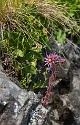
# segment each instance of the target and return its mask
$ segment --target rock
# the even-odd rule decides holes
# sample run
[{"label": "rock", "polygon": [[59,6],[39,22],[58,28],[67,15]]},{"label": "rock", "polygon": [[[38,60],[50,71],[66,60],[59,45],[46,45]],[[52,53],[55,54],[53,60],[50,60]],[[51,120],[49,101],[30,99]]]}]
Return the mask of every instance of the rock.
[{"label": "rock", "polygon": [[[66,68],[62,69],[62,70],[63,73],[63,74],[62,74],[59,70],[60,76],[59,78],[63,78],[62,79],[53,89],[53,96],[54,98],[56,93],[59,97],[61,101],[62,99],[63,104],[58,107],[62,107],[63,110],[63,114],[60,116],[59,114],[59,122],[61,125],[63,121],[63,124],[66,125],[79,125],[80,123],[80,48],[76,45],[70,41],[68,40],[67,40],[64,46],[59,45],[56,43],[55,45],[53,40],[53,45],[51,45],[55,47],[53,48],[52,50],[54,53],[55,49],[54,48],[58,48],[56,50],[57,53],[63,56],[63,54],[68,63],[67,67],[67,71],[65,76],[63,75],[65,73],[65,70],[64,73],[63,71]],[[60,119],[63,119],[62,122],[60,123]],[[68,116],[65,115],[66,111],[68,115]],[[63,109],[63,107],[64,107],[66,108]],[[67,91],[65,90],[66,88],[67,90]],[[63,117],[66,116],[66,118]],[[70,115],[72,117],[70,118]],[[72,119],[73,120],[69,120],[71,119]],[[61,77],[63,76],[65,77]]]},{"label": "rock", "polygon": [[2,72],[2,68],[0,65],[0,125],[79,125],[80,123],[80,50],[77,46],[73,44],[68,42],[69,43],[65,43],[65,44],[62,48],[62,45],[60,50],[59,46],[60,47],[57,43],[53,44],[54,48],[53,48],[52,52],[56,51],[58,53],[63,56],[63,54],[65,55],[67,62],[66,60],[66,64],[64,64],[64,67],[60,67],[60,69],[56,72],[57,78],[56,82],[54,83],[53,84],[53,90],[50,102],[47,106],[43,107],[41,104],[41,94],[35,94],[35,93],[30,91],[28,92],[22,89],[19,85],[18,81],[17,80],[15,85],[14,80],[13,78],[13,82],[7,77],[5,73]]},{"label": "rock", "polygon": [[27,124],[30,125],[43,125],[43,123],[46,117],[47,117],[47,113],[49,112],[50,108],[49,106],[48,109],[44,107],[40,104],[40,105],[37,106],[36,109],[31,112],[31,118],[29,123]]},{"label": "rock", "polygon": [[0,65],[0,125],[27,125],[29,119],[30,111],[37,106],[40,100],[37,95],[33,92],[27,92],[17,86],[16,84],[9,80],[9,78],[1,71],[2,67]]},{"label": "rock", "polygon": [[[40,98],[41,98],[40,94],[38,95],[37,96],[34,92],[28,91],[30,92],[26,92],[26,91],[22,89],[13,82],[7,77],[6,76],[2,71],[2,67],[0,65],[0,125],[43,125],[45,121],[45,119],[48,119],[48,115],[50,111],[51,107],[50,106],[46,107],[43,107],[40,102]],[[56,125],[60,125],[58,124],[54,121],[53,119],[52,122],[53,123],[55,122]],[[55,117],[57,117],[57,113],[53,113],[55,114]],[[48,125],[51,121],[47,122]],[[55,112],[57,112],[56,110]],[[45,124],[46,125],[46,122]]]},{"label": "rock", "polygon": [[[73,78],[72,82],[73,88],[71,94],[70,92],[68,97],[71,105],[72,105],[75,116],[76,124],[79,125],[80,123],[80,68],[75,66],[74,65],[73,72]],[[75,68],[76,68],[76,69],[75,70]]]},{"label": "rock", "polygon": [[[40,102],[41,95],[39,94],[35,94],[35,93],[30,91],[28,92],[22,89],[13,82],[11,81],[10,80],[6,75],[6,74],[1,71],[3,70],[1,66],[0,67],[0,125],[43,125],[46,118],[47,119],[48,119],[48,115],[47,115],[50,111],[51,107],[50,106],[46,107],[43,107]],[[46,123],[49,125],[50,122]],[[54,122],[54,121],[55,120],[51,121]],[[56,125],[58,125],[57,123]]]},{"label": "rock", "polygon": [[[63,50],[62,50],[66,57],[67,58],[69,58],[67,59],[71,62],[69,63],[73,62],[78,61],[76,60],[80,59],[80,48],[75,44],[70,41],[66,40],[69,41],[64,45]],[[79,62],[79,64],[80,64],[80,63]]]},{"label": "rock", "polygon": [[63,48],[63,52],[66,58],[69,60],[70,64],[70,69],[69,73],[71,76],[70,84],[71,86],[71,90],[68,94],[64,94],[59,97],[61,97],[63,101],[65,106],[69,108],[74,114],[74,116],[75,124],[78,125],[80,124],[80,48],[71,42],[70,41],[66,43]]}]

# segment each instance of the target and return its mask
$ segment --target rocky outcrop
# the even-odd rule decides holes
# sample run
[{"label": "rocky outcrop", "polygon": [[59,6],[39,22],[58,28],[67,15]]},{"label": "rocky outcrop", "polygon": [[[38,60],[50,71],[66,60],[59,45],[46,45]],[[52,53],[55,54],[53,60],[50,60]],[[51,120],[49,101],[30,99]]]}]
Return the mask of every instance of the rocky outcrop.
[{"label": "rocky outcrop", "polygon": [[41,105],[41,100],[40,102],[41,96],[41,94],[38,94],[38,95],[33,92],[29,91],[28,93],[27,91],[22,89],[8,78],[5,73],[2,72],[3,69],[1,65],[0,68],[0,125],[42,125],[45,120],[46,117],[47,119],[47,114],[48,114],[51,108],[50,106],[47,108],[46,108]]},{"label": "rocky outcrop", "polygon": [[80,49],[75,45],[70,42],[67,41],[67,42],[63,47],[54,43],[52,46],[52,52],[56,51],[58,53],[62,56],[63,54],[67,61],[64,67],[60,66],[58,71],[57,72],[57,80],[54,84],[53,82],[53,90],[52,95],[49,101],[49,104],[45,107],[44,108],[41,104],[41,100],[42,96],[40,92],[38,94],[34,94],[36,93],[30,91],[28,92],[20,87],[18,82],[17,80],[16,84],[10,80],[2,70],[3,70],[1,66],[0,67],[0,125],[43,125],[80,125]]},{"label": "rocky outcrop", "polygon": [[[79,125],[80,123],[80,48],[74,44],[70,41],[67,40],[67,42],[63,47],[61,50],[64,55],[64,56],[67,60],[69,64],[69,67],[66,77],[65,77],[58,83],[57,88],[58,86],[57,93],[57,94],[60,99],[60,101],[61,99],[63,103],[62,105],[64,106],[59,105],[62,107],[62,110],[60,111],[58,111],[58,113],[60,112],[59,120],[59,121],[63,121],[61,123],[63,122],[63,125]],[[55,89],[55,92],[54,93],[57,91]],[[65,115],[65,113],[66,114],[66,118]],[[56,88],[55,86],[54,90],[55,88]],[[55,94],[54,95],[55,97]],[[66,113],[65,112],[66,110]],[[62,112],[64,113],[61,113]]]},{"label": "rocky outcrop", "polygon": [[27,92],[20,88],[14,83],[7,78],[9,77],[5,77],[7,76],[1,71],[2,67],[0,65],[0,125],[27,125],[29,119],[30,111],[37,106],[40,100],[36,94],[32,92]]}]

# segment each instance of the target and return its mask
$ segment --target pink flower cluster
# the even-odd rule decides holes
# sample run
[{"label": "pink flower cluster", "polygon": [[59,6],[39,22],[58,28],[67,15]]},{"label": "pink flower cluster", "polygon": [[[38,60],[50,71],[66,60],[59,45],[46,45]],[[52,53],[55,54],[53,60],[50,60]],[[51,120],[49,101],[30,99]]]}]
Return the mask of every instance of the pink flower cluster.
[{"label": "pink flower cluster", "polygon": [[46,58],[45,59],[46,64],[44,65],[47,65],[52,68],[52,74],[50,78],[49,79],[49,85],[47,89],[47,91],[45,97],[42,98],[41,102],[43,106],[47,105],[48,104],[48,100],[51,94],[53,86],[52,85],[53,81],[57,80],[56,79],[56,73],[55,75],[56,68],[56,64],[59,63],[64,63],[65,61],[66,60],[60,57],[56,54],[51,54],[46,56],[48,57]]},{"label": "pink flower cluster", "polygon": [[51,54],[46,56],[48,57],[46,58],[45,59],[46,64],[45,65],[51,66],[53,65],[51,64],[62,63],[66,60],[60,57],[56,54]]}]

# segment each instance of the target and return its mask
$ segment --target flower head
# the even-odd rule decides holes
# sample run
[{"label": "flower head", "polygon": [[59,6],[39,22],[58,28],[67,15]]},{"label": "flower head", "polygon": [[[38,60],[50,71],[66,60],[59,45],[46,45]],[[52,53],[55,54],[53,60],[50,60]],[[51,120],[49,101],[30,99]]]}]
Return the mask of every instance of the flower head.
[{"label": "flower head", "polygon": [[46,64],[45,65],[51,66],[53,62],[53,58],[51,53],[49,56],[48,54],[46,59],[45,57],[45,60]]},{"label": "flower head", "polygon": [[44,65],[47,65],[51,67],[52,65],[52,64],[56,63],[54,64],[58,63],[62,63],[66,60],[60,57],[56,54],[50,54],[46,56],[48,57],[46,58],[45,59],[46,64]]}]

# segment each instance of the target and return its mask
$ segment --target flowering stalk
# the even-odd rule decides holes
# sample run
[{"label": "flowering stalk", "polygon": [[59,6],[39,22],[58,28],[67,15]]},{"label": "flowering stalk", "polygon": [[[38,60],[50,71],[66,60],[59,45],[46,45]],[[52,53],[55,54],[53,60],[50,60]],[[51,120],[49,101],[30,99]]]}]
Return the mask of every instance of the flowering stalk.
[{"label": "flowering stalk", "polygon": [[52,84],[54,80],[55,82],[56,78],[56,63],[64,63],[65,59],[61,58],[56,54],[50,54],[49,56],[48,54],[46,59],[45,57],[45,61],[48,66],[49,66],[50,70],[52,69],[52,74],[50,78],[49,79],[49,85],[47,89],[47,91],[45,97],[42,98],[41,102],[43,106],[44,106],[48,104],[48,100],[51,94],[53,86]]}]

